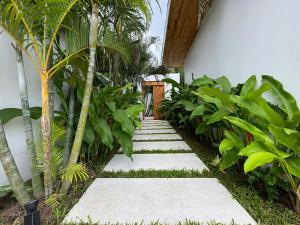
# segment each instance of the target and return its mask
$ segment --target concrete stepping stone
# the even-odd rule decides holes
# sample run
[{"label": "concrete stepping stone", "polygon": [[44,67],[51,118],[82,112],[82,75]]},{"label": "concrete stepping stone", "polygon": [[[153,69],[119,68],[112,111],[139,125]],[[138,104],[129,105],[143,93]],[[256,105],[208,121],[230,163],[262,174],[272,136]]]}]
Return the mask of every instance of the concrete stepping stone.
[{"label": "concrete stepping stone", "polygon": [[[133,148],[134,152],[145,151],[191,151],[191,149],[187,144],[185,141],[152,141],[150,142],[133,142]],[[122,152],[122,149],[120,148],[119,152]]]},{"label": "concrete stepping stone", "polygon": [[153,129],[172,129],[173,127],[169,125],[152,125],[150,126],[143,126],[142,125],[141,130],[147,130],[150,129],[148,130]]},{"label": "concrete stepping stone", "polygon": [[216,178],[122,178],[98,178],[90,186],[76,205],[71,210],[65,218],[63,222],[79,222],[90,223],[89,218],[93,223],[108,224],[114,224],[139,223],[148,224],[155,222],[170,224],[184,223],[188,220],[206,224],[212,221],[229,224],[233,221],[238,224],[248,224],[255,225],[256,223],[246,211],[232,196],[223,185],[222,186]]},{"label": "concrete stepping stone", "polygon": [[116,154],[105,167],[104,171],[114,172],[115,171],[123,171],[127,172],[133,170],[137,171],[138,170],[193,170],[201,172],[208,169],[204,163],[198,158],[196,154],[192,153],[181,153],[177,154],[171,153],[173,154],[133,154],[132,156],[133,160],[123,154]]},{"label": "concrete stepping stone", "polygon": [[147,120],[153,121],[154,119],[154,117],[144,117],[144,121]]},{"label": "concrete stepping stone", "polygon": [[182,140],[182,137],[178,134],[143,134],[137,134],[133,136],[133,141],[150,141],[171,140]]},{"label": "concrete stepping stone", "polygon": [[176,132],[176,130],[172,129],[159,129],[155,130],[137,130],[136,129],[135,134],[175,134]]},{"label": "concrete stepping stone", "polygon": [[157,126],[170,126],[170,124],[168,123],[152,123],[146,124],[142,123],[142,127]]}]

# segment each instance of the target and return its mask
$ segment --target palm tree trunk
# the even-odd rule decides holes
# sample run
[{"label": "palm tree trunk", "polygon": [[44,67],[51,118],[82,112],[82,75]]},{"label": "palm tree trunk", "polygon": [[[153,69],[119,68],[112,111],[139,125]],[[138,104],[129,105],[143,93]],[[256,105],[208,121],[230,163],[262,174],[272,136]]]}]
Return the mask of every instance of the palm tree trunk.
[{"label": "palm tree trunk", "polygon": [[22,113],[25,131],[26,141],[27,145],[27,149],[30,155],[31,162],[32,184],[33,192],[35,197],[39,198],[43,196],[44,192],[41,179],[40,174],[37,167],[37,160],[36,155],[34,138],[30,113],[29,107],[28,94],[27,84],[26,82],[24,66],[23,61],[22,50],[17,46],[13,48],[15,48],[16,54],[17,67],[18,71],[19,87],[21,101],[22,109]]},{"label": "palm tree trunk", "polygon": [[49,79],[48,75],[45,71],[41,73],[42,96],[42,116],[41,120],[42,136],[42,143],[44,154],[43,164],[44,172],[44,180],[45,198],[49,197],[52,193],[52,187],[51,166],[51,124],[49,104],[49,88],[48,90]]},{"label": "palm tree trunk", "polygon": [[25,187],[24,183],[17,167],[11,152],[8,145],[3,126],[2,121],[0,118],[0,160],[1,162],[7,177],[13,190],[15,196],[17,200],[21,206],[24,206],[24,204],[32,200],[31,197],[27,191]]},{"label": "palm tree trunk", "polygon": [[[92,7],[92,13],[90,21],[89,45],[90,54],[89,57],[89,64],[87,76],[84,96],[79,120],[75,137],[72,148],[71,153],[67,167],[75,165],[77,162],[81,147],[83,137],[85,129],[88,113],[91,94],[94,75],[95,61],[96,50],[97,44],[98,29],[99,25],[99,18],[98,20],[99,11],[98,6],[94,1]],[[67,179],[62,183],[61,192],[66,193],[70,187],[71,183]]]},{"label": "palm tree trunk", "polygon": [[73,128],[74,124],[75,108],[75,89],[71,87],[70,90],[70,94],[68,112],[68,122],[67,126],[66,139],[64,149],[63,164],[64,168],[66,167],[70,156],[71,146],[72,148],[71,144],[73,139]]}]

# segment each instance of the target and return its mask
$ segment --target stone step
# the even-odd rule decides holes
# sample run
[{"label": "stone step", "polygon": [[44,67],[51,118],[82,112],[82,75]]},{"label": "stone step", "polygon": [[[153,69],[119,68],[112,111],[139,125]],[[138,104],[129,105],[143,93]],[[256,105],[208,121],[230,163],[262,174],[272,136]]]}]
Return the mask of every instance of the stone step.
[{"label": "stone step", "polygon": [[149,121],[153,121],[154,119],[154,117],[144,117],[144,121],[149,120]]},{"label": "stone step", "polygon": [[144,130],[147,129],[145,130],[150,129],[148,130],[153,129],[172,129],[173,127],[169,125],[153,125],[149,126],[142,126],[141,130]]},{"label": "stone step", "polygon": [[[185,141],[152,141],[150,142],[133,142],[133,148],[134,152],[145,151],[191,151],[191,148],[187,145]],[[122,152],[122,149],[120,149],[119,152]]]},{"label": "stone step", "polygon": [[123,171],[127,172],[133,170],[137,171],[138,170],[193,170],[201,172],[208,169],[204,163],[198,158],[196,154],[192,153],[179,153],[175,154],[174,153],[170,154],[132,154],[132,160],[127,156],[123,154],[116,154],[105,167],[104,171],[114,172],[112,171]]},{"label": "stone step", "polygon": [[182,137],[178,134],[143,134],[137,134],[133,136],[133,141],[153,141],[170,140],[182,140]]},{"label": "stone step", "polygon": [[157,129],[155,130],[137,130],[136,129],[135,134],[141,134],[139,135],[146,134],[175,134],[176,132],[176,130],[172,129]]},{"label": "stone step", "polygon": [[177,224],[180,222],[185,224],[186,220],[189,220],[205,224],[212,222],[229,224],[233,221],[238,224],[249,224],[254,225],[256,223],[240,204],[236,201],[223,185],[222,186],[216,178],[117,178],[97,178],[90,186],[75,206],[71,210],[65,218],[63,222],[78,222],[89,223],[91,219],[92,223],[107,224],[129,224],[138,223],[149,224],[153,222],[168,224]]},{"label": "stone step", "polygon": [[142,123],[142,127],[153,126],[170,126],[170,124],[166,122],[162,123],[148,123],[144,124],[146,123]]}]

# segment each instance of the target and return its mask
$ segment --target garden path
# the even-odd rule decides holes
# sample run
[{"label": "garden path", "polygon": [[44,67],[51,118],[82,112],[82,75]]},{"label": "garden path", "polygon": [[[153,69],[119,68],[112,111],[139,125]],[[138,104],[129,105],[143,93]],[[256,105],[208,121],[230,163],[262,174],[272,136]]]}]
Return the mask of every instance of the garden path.
[{"label": "garden path", "polygon": [[[79,201],[71,210],[66,217],[64,222],[90,222],[102,224],[113,224],[140,223],[149,224],[152,222],[157,222],[165,224],[178,224],[179,222],[194,221],[205,224],[213,222],[219,222],[225,224],[232,224],[232,220],[237,224],[256,224],[252,218],[219,181],[215,178],[205,178],[204,173],[202,178],[159,178],[161,173],[175,173],[182,171],[187,174],[195,172],[201,173],[209,170],[206,166],[197,156],[181,137],[170,125],[167,121],[157,120],[144,120],[142,123],[142,129],[136,131],[134,138],[134,153],[131,159],[122,154],[116,154],[106,166],[103,171],[112,173],[112,178],[97,178],[90,186]],[[152,178],[117,178],[117,173],[121,171],[122,173],[136,171],[137,174],[142,171],[146,174],[151,170]],[[158,175],[153,178],[153,172]]]}]

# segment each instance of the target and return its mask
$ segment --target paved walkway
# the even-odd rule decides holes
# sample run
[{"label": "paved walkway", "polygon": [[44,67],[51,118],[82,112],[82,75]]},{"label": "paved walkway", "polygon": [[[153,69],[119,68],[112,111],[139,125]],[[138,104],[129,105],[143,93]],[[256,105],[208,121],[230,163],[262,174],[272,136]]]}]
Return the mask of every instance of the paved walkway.
[{"label": "paved walkway", "polygon": [[[205,224],[212,222],[219,222],[225,224],[231,224],[233,220],[237,224],[257,224],[251,217],[216,178],[97,178],[90,186],[76,205],[74,206],[66,217],[64,222],[90,222],[104,224],[113,224],[140,223],[149,224],[152,222],[157,222],[165,224],[177,224],[180,222],[193,221]],[[103,170],[109,172],[150,170],[155,171],[167,170],[171,171],[175,170],[196,171],[201,172],[208,169],[204,163],[192,152],[190,148],[181,137],[170,125],[167,121],[155,120],[146,120],[142,122],[142,129],[136,131],[134,138],[134,152],[132,160],[122,154],[116,154]],[[139,154],[142,150],[144,154]]]}]

